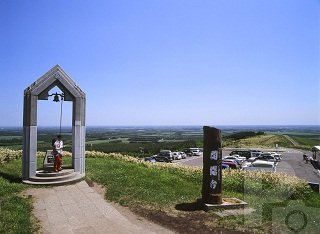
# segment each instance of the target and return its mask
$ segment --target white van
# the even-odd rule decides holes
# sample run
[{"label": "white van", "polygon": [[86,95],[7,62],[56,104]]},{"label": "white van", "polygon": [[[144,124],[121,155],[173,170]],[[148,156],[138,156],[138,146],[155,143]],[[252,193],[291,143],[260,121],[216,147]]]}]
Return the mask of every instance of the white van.
[{"label": "white van", "polygon": [[249,163],[242,167],[242,170],[250,170],[267,171],[276,172],[276,164],[273,162],[258,160],[255,161],[251,163]]}]

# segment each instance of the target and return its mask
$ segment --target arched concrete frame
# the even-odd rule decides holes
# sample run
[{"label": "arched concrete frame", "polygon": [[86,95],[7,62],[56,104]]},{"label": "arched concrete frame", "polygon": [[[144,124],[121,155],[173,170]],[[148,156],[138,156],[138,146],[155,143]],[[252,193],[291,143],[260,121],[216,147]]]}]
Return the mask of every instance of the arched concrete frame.
[{"label": "arched concrete frame", "polygon": [[[26,180],[36,175],[37,165],[37,160],[36,156],[37,148],[37,104],[38,100],[48,100],[48,92],[53,88],[57,86],[64,94],[64,101],[73,101],[72,114],[72,165],[75,171],[81,174],[85,174],[85,114],[86,98],[85,94],[67,74],[63,71],[59,65],[56,65],[32,84],[24,90],[23,130],[23,148],[22,171],[22,179]],[[47,113],[51,113],[49,109]]]}]

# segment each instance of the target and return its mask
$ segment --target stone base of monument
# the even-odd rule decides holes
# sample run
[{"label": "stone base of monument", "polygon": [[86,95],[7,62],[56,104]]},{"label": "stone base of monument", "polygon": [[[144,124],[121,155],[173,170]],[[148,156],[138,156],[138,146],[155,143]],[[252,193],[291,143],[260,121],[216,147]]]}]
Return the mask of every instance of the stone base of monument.
[{"label": "stone base of monument", "polygon": [[203,208],[206,211],[218,209],[236,209],[243,208],[247,207],[247,203],[236,198],[222,198],[222,203],[220,204],[212,204],[204,203],[201,198],[197,200],[198,204],[200,204]]},{"label": "stone base of monument", "polygon": [[42,185],[57,186],[71,184],[75,183],[84,179],[85,174],[80,174],[79,172],[75,172],[73,168],[69,167],[63,167],[63,170],[58,172],[48,171],[47,169],[49,168],[46,168],[46,170],[43,169],[36,171],[36,175],[34,177],[30,177],[29,180],[23,180],[24,183],[35,185]]},{"label": "stone base of monument", "polygon": [[43,166],[41,169],[37,170],[35,176],[33,176],[26,180],[23,180],[24,183],[35,185],[41,185],[56,186],[72,184],[80,181],[84,179],[85,175],[84,173],[80,174],[79,172],[75,172],[74,168],[65,166],[62,165],[62,170],[58,172],[54,172],[54,157],[52,154],[52,150],[47,150],[43,162]]}]

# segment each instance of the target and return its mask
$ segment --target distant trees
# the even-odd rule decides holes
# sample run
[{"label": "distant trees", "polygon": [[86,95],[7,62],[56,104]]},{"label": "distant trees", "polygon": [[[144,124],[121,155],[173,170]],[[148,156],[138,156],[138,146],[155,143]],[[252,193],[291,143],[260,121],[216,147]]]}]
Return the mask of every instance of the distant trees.
[{"label": "distant trees", "polygon": [[252,131],[244,131],[240,132],[234,133],[230,135],[225,137],[227,139],[238,140],[247,138],[261,135],[264,135],[265,133],[261,131],[256,132]]},{"label": "distant trees", "polygon": [[17,138],[1,139],[0,142],[0,146],[9,146],[14,145],[21,144],[22,140],[22,137],[19,137]]}]

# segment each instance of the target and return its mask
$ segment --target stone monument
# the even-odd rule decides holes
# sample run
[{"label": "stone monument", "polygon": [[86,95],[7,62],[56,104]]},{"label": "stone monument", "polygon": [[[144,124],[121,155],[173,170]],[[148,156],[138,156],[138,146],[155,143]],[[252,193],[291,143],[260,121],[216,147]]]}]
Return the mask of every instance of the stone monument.
[{"label": "stone monument", "polygon": [[236,198],[223,198],[222,195],[222,135],[221,130],[213,127],[205,126],[203,128],[204,133],[203,150],[203,173],[202,194],[202,198],[197,200],[204,209],[206,211],[213,209],[233,209],[244,208],[248,204]]},{"label": "stone monument", "polygon": [[73,103],[72,120],[72,166],[75,171],[83,177],[85,174],[85,119],[86,97],[85,93],[76,84],[61,68],[58,64],[46,73],[24,90],[23,128],[23,147],[22,170],[22,180],[27,183],[31,179],[35,177],[37,172],[37,159],[36,155],[37,151],[37,104],[38,100],[48,100],[49,92],[52,88],[57,87],[63,92],[64,101],[70,101]]},{"label": "stone monument", "polygon": [[203,168],[203,179],[202,196],[202,200],[204,203],[215,204],[222,204],[222,165],[221,167],[222,161],[222,139],[220,130],[212,127],[205,126],[203,129],[204,131],[204,137]]}]

